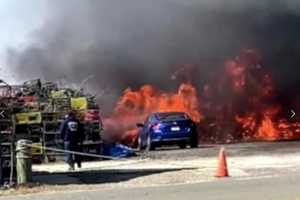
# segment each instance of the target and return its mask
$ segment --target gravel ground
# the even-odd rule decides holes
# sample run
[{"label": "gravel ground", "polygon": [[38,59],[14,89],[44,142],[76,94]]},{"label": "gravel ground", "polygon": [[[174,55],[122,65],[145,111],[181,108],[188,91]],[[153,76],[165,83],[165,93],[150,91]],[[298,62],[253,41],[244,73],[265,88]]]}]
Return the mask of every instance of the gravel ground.
[{"label": "gravel ground", "polygon": [[[115,161],[101,161],[84,163],[82,169],[72,173],[67,172],[67,166],[63,163],[37,165],[33,166],[35,184],[31,187],[0,191],[0,195],[17,194],[60,191],[71,190],[79,190],[132,187],[144,187],[161,185],[180,184],[194,183],[212,181],[218,181],[214,176],[217,165],[218,150],[222,147],[219,145],[202,145],[196,149],[163,148],[152,152],[142,153],[137,157]],[[278,176],[286,174],[300,173],[300,151],[300,142],[296,141],[295,142],[257,143],[245,143],[224,145],[227,151],[229,172],[232,179],[250,179],[258,177],[271,176]]]}]

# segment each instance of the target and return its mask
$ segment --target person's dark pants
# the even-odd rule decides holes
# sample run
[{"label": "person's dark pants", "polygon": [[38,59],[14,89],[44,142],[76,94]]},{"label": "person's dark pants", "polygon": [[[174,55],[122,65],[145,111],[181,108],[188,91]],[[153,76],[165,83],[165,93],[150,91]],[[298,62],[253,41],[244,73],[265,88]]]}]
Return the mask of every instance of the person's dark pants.
[{"label": "person's dark pants", "polygon": [[[74,168],[74,164],[77,163],[77,164],[80,169],[81,165],[81,156],[77,154],[66,152],[65,153],[65,160],[67,164],[69,164],[70,167]],[[77,144],[79,143],[73,142],[69,142],[65,141],[64,144],[65,151],[66,150],[68,151],[81,152],[81,146]]]}]

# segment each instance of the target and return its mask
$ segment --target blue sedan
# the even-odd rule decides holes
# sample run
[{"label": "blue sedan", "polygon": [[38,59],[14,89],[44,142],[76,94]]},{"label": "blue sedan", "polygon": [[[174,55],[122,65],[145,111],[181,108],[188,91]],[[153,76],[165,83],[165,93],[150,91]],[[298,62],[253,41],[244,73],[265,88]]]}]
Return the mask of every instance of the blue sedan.
[{"label": "blue sedan", "polygon": [[140,128],[140,132],[138,140],[138,145],[139,149],[154,150],[158,146],[169,144],[174,144],[179,145],[180,148],[185,148],[189,144],[193,148],[198,147],[198,137],[197,130],[195,122],[192,121],[188,115],[182,112],[157,112],[159,113],[154,113],[149,116],[146,120],[144,124],[136,124]]}]

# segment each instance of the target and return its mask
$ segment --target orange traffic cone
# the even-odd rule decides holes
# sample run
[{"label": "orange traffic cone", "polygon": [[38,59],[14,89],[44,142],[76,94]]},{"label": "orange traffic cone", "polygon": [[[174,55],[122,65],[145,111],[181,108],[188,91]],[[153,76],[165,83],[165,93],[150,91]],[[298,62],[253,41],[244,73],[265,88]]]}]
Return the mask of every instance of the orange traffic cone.
[{"label": "orange traffic cone", "polygon": [[220,178],[223,177],[228,177],[229,175],[227,166],[226,155],[224,147],[223,149],[222,147],[219,153],[219,155],[218,168],[215,176]]}]

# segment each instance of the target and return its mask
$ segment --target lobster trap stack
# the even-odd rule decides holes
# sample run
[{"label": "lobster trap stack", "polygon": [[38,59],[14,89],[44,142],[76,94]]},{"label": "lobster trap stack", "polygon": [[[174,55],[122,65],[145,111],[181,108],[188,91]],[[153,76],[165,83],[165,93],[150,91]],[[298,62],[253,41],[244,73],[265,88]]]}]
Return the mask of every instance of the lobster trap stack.
[{"label": "lobster trap stack", "polygon": [[[45,161],[54,160],[63,155],[60,153],[56,153],[47,149],[54,149],[52,148],[62,149],[63,145],[60,136],[60,125],[69,111],[75,111],[85,128],[85,135],[84,148],[87,151],[96,151],[100,148],[101,140],[100,134],[102,129],[102,124],[100,116],[99,108],[93,96],[89,94],[85,94],[82,89],[77,90],[64,87],[59,87],[58,84],[50,82],[43,83],[38,79],[36,80],[28,81],[21,85],[17,86],[11,86],[7,85],[1,86],[0,91],[0,138],[2,165],[1,169],[7,169],[9,165],[9,161],[11,157],[11,151],[14,147],[14,143],[21,139],[28,139],[32,141],[33,145],[32,151],[33,159],[37,161]],[[2,114],[6,117],[1,118]]]},{"label": "lobster trap stack", "polygon": [[1,148],[0,155],[0,185],[6,184],[15,179],[15,167],[14,148],[15,134],[14,136],[15,130],[15,122],[13,112],[14,114],[14,108],[15,102],[14,104],[15,99],[11,98],[12,93],[12,88],[7,85],[1,85],[0,88],[0,150]]}]

